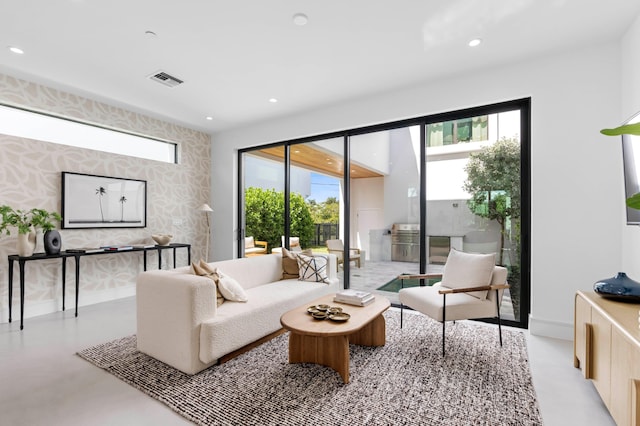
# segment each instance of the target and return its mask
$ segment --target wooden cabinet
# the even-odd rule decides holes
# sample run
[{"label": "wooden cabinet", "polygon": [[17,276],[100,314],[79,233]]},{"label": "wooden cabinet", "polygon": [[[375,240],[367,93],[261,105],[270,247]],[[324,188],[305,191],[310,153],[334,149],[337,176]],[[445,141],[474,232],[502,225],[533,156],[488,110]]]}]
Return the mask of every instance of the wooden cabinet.
[{"label": "wooden cabinet", "polygon": [[577,292],[575,302],[574,335],[574,367],[582,369],[584,377],[593,381],[594,385],[615,421],[619,425],[640,425],[640,367],[640,331],[639,324],[640,304],[622,303],[603,298],[594,292]]}]

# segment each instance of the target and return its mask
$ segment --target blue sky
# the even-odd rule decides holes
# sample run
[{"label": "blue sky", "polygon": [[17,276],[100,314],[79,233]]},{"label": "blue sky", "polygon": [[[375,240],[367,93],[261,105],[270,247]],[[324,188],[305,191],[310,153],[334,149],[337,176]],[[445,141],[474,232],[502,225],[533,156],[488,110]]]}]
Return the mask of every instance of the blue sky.
[{"label": "blue sky", "polygon": [[339,198],[339,180],[335,178],[312,172],[311,175],[311,194],[309,198],[314,200],[319,203],[325,201],[329,197]]}]

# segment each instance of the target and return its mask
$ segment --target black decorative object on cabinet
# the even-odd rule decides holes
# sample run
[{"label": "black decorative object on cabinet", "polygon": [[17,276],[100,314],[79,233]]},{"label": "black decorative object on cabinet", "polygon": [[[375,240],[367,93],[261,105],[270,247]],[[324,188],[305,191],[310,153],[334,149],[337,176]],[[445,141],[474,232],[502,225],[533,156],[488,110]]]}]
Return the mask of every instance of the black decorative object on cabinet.
[{"label": "black decorative object on cabinet", "polygon": [[44,248],[47,255],[59,254],[61,249],[61,238],[60,233],[56,230],[50,230],[45,232],[43,238]]},{"label": "black decorative object on cabinet", "polygon": [[623,272],[619,272],[615,277],[600,280],[594,284],[594,291],[603,297],[613,299],[624,302],[640,303],[640,283],[630,278]]}]

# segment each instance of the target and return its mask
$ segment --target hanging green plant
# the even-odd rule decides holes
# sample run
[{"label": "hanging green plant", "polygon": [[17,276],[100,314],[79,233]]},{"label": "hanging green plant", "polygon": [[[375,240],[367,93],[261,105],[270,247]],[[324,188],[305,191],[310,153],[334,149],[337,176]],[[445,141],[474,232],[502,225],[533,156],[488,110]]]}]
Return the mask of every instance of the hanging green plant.
[{"label": "hanging green plant", "polygon": [[[624,134],[628,134],[633,135],[640,136],[640,122],[638,123],[628,124],[624,125],[611,129],[602,129],[600,132],[605,135],[610,136],[620,136]],[[626,199],[626,205],[631,208],[638,210],[640,210],[640,193],[637,193]]]},{"label": "hanging green plant", "polygon": [[636,123],[624,125],[611,129],[602,129],[600,132],[605,135],[610,136],[620,136],[624,134],[629,134],[633,135],[640,136],[640,122]]}]

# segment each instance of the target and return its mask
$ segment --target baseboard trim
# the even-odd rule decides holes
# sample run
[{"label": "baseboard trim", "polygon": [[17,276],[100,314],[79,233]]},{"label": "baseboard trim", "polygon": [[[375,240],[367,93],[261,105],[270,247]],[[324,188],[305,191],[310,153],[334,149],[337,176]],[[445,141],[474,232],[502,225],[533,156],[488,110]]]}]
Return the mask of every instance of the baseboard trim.
[{"label": "baseboard trim", "polygon": [[552,321],[536,318],[533,315],[529,315],[529,330],[530,334],[537,336],[555,338],[565,340],[573,340],[573,323],[564,323],[556,321]]},{"label": "baseboard trim", "polygon": [[[136,292],[135,284],[127,286],[97,291],[89,291],[81,289],[78,302],[79,307],[135,296]],[[45,300],[41,301],[25,301],[24,317],[25,319],[62,311],[62,299],[59,295],[56,299]],[[19,292],[14,291],[12,309],[12,323],[20,320],[20,309]],[[65,312],[75,311],[75,293],[67,293],[65,300]],[[8,323],[8,308],[5,308],[0,317],[0,323]]]}]

